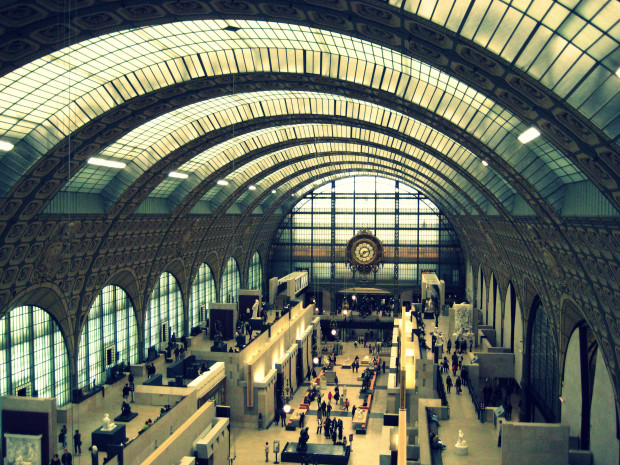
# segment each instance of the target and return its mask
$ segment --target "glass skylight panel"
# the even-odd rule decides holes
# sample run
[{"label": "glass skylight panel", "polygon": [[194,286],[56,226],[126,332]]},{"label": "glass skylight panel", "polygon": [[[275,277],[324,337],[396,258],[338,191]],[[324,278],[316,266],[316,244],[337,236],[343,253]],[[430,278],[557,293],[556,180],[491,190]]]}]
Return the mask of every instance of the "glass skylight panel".
[{"label": "glass skylight panel", "polygon": [[[60,50],[0,79],[0,92],[15,94],[16,109],[28,115],[20,125],[42,123],[46,117],[63,113],[58,105],[69,105],[73,98],[83,102],[80,115],[68,113],[66,124],[59,119],[57,125],[65,135],[86,122],[85,115],[91,118],[128,98],[158,88],[165,83],[181,82],[203,71],[193,56],[199,50],[204,62],[210,65],[209,74],[236,72],[235,65],[230,66],[230,40],[240,35],[221,31],[222,21],[196,21],[143,28],[110,34]],[[345,79],[357,80],[362,69],[364,83],[385,88],[388,78],[381,84],[379,70],[386,66],[386,76],[395,76],[402,71],[423,81],[416,83],[412,79],[409,87],[414,91],[401,90],[415,102],[427,105],[432,109],[442,100],[440,94],[424,83],[436,85],[463,99],[463,103],[450,102],[439,110],[456,124],[466,125],[472,116],[464,106],[475,104],[497,124],[509,130],[509,115],[493,102],[450,76],[426,65],[379,46],[326,31],[281,24],[243,21],[244,47],[289,47],[287,51],[260,50],[256,57],[272,60],[276,69],[286,69],[291,57],[291,48],[302,47],[323,52],[330,69],[346,70]],[[195,126],[197,132],[187,131],[183,117],[169,127],[184,135],[179,139],[163,139],[155,144],[155,151],[151,153],[142,152],[145,167],[196,134],[229,124],[239,118],[225,107],[213,106],[216,111]],[[131,159],[136,156],[137,141],[149,145],[160,132],[154,120],[122,140],[135,140],[134,146],[108,148],[102,154]],[[333,105],[323,108],[324,101],[313,100],[311,109],[332,113]],[[374,118],[380,110],[364,106],[362,115],[369,119]],[[279,99],[266,102],[275,111],[284,111]],[[99,88],[110,80],[116,80],[115,85],[121,94],[113,94],[110,86]],[[18,131],[17,120],[2,128],[8,133]],[[481,19],[479,41],[488,25]],[[359,60],[346,60],[338,55],[356,56]],[[487,125],[487,133],[495,133],[495,125]],[[51,75],[50,87],[42,87]],[[527,12],[537,19],[542,13]],[[610,46],[597,48],[604,53]],[[282,92],[283,96],[302,94]],[[199,36],[203,42],[194,44]],[[290,31],[304,31],[295,35]],[[171,60],[166,67],[163,60]],[[372,62],[380,66],[372,68]],[[264,101],[256,97],[254,102]]]}]

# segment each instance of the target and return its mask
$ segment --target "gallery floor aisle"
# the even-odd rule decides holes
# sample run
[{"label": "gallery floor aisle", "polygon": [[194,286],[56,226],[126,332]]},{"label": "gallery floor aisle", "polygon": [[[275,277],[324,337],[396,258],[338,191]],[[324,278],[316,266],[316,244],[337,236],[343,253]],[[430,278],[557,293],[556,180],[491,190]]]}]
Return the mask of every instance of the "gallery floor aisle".
[{"label": "gallery floor aisle", "polygon": [[[446,447],[442,454],[443,464],[448,465],[477,465],[483,463],[487,465],[501,465],[501,448],[497,447],[498,434],[492,422],[480,423],[478,419],[470,396],[465,386],[460,396],[456,394],[456,390],[453,385],[450,394],[447,394],[450,410],[450,419],[442,421],[439,430],[439,437]],[[454,453],[455,447],[459,434],[459,430],[463,431],[464,437],[469,446],[469,456],[459,456]],[[448,317],[441,316],[439,322],[440,328],[446,335],[448,324]],[[443,374],[444,384],[448,373],[454,382],[455,378],[451,371]],[[426,331],[430,330],[429,322]],[[461,371],[457,371],[458,376]]]},{"label": "gallery floor aisle", "polygon": [[[341,410],[332,399],[332,417],[342,419],[344,424],[343,433],[347,436],[352,433],[354,437],[349,465],[362,465],[379,464],[379,454],[389,454],[388,448],[389,444],[387,438],[383,436],[383,414],[386,410],[387,402],[387,373],[379,376],[371,411],[371,417],[366,435],[356,435],[352,430],[351,407],[355,405],[359,406],[362,402],[358,395],[362,383],[356,379],[361,375],[364,365],[360,367],[359,373],[352,373],[350,369],[341,369],[341,365],[348,357],[352,361],[358,354],[362,360],[369,350],[360,345],[355,349],[353,342],[343,343],[343,354],[337,357],[336,371],[339,381],[341,394],[345,387],[351,405],[348,411]],[[233,442],[236,452],[236,459],[235,463],[251,465],[265,464],[265,442],[269,442],[270,449],[269,462],[273,463],[275,458],[272,450],[273,440],[279,440],[282,449],[287,442],[297,442],[299,435],[299,428],[295,431],[286,431],[283,427],[272,424],[268,429],[259,431],[255,429],[233,428]],[[310,438],[309,443],[332,444],[332,441],[321,434],[316,434],[317,422],[317,403],[313,402],[309,413],[305,419],[305,426],[309,427]],[[308,388],[307,382],[299,388],[290,403],[291,406],[299,406]],[[389,350],[385,349],[382,353],[389,367]],[[328,392],[333,390],[333,386],[328,386]],[[323,394],[326,401],[327,393]]]}]

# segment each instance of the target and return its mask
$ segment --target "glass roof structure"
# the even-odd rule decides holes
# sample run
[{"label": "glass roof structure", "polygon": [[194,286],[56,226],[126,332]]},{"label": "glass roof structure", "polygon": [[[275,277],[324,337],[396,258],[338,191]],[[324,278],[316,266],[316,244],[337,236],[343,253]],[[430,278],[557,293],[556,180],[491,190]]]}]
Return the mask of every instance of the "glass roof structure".
[{"label": "glass roof structure", "polygon": [[[191,206],[202,199],[215,209],[233,204],[240,208],[262,202],[271,185],[287,178],[297,169],[311,167],[310,157],[350,169],[362,162],[388,165],[408,176],[424,177],[429,189],[431,181],[446,211],[485,212],[491,206],[501,214],[510,214],[516,199],[525,199],[533,208],[538,197],[554,212],[561,212],[567,185],[591,182],[560,144],[545,134],[525,145],[516,138],[531,125],[526,110],[513,111],[509,100],[456,77],[445,64],[417,58],[399,48],[334,31],[298,24],[240,19],[196,19],[121,30],[81,40],[34,60],[0,77],[0,137],[15,144],[11,159],[0,158],[7,174],[0,182],[0,193],[7,195],[27,170],[58,146],[87,131],[98,132],[104,120],[149,97],[171,96],[164,111],[114,130],[114,137],[92,155],[128,164],[123,170],[83,164],[62,182],[61,193],[105,197],[108,208],[138,186],[149,199],[164,199],[171,209]],[[618,114],[618,6],[612,2],[480,0],[476,2],[388,1],[390,5],[425,19],[449,32],[438,40],[439,46],[452,47],[456,36],[473,42],[533,79],[573,107],[612,140],[616,141],[620,124]],[[285,75],[290,88],[246,91],[248,75]],[[494,64],[479,56],[468,56],[493,76]],[[321,90],[307,90],[305,83],[320,79],[331,85]],[[223,83],[228,87],[217,96],[200,92]],[[226,140],[208,143],[215,130],[230,133]],[[186,92],[190,84],[195,91],[192,99],[171,99]],[[170,170],[190,175],[185,179],[166,177]],[[157,176],[158,183],[144,187],[144,177]],[[405,15],[402,26],[418,31]],[[225,187],[214,184],[221,176],[231,183]],[[190,157],[188,147],[204,147]],[[358,98],[337,90],[356,90]],[[471,53],[456,45],[456,54]],[[277,165],[266,177],[261,174]],[[258,189],[245,192],[250,184]]]}]

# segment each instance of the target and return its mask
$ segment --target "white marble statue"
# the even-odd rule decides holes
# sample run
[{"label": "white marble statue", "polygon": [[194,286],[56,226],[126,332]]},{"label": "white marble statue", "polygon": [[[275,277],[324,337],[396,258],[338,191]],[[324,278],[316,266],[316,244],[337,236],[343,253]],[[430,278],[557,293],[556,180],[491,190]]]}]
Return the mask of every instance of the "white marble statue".
[{"label": "white marble statue", "polygon": [[455,326],[454,333],[456,340],[461,335],[471,332],[472,326],[472,305],[465,303],[458,304],[454,303],[453,307],[455,311]]},{"label": "white marble statue", "polygon": [[6,442],[6,456],[4,460],[4,465],[41,465],[41,441],[42,435],[25,435],[5,433],[4,435]]},{"label": "white marble statue", "polygon": [[103,418],[103,423],[102,430],[105,431],[109,431],[113,430],[116,426],[116,424],[111,421],[108,413],[105,413],[104,417]]},{"label": "white marble statue", "polygon": [[456,447],[467,447],[467,441],[464,440],[464,436],[462,430],[459,430],[459,436],[456,445]]},{"label": "white marble statue", "polygon": [[259,299],[256,299],[255,302],[252,307],[252,317],[255,318],[260,316],[259,314],[259,310],[260,306]]}]

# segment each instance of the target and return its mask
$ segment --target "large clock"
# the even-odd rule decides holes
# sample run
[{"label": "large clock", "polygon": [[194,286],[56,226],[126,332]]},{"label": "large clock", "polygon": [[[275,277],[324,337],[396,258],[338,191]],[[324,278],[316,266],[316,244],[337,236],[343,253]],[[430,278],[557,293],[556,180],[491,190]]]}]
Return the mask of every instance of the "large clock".
[{"label": "large clock", "polygon": [[360,230],[348,243],[346,249],[346,260],[351,270],[364,274],[368,274],[377,272],[379,268],[383,266],[383,258],[384,252],[383,247],[379,239],[367,230]]}]

